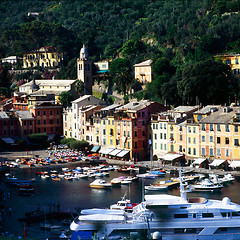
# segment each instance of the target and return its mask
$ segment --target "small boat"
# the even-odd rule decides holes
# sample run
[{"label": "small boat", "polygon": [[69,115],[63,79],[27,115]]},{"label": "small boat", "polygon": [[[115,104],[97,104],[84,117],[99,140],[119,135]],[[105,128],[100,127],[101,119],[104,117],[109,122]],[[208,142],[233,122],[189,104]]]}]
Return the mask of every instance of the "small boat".
[{"label": "small boat", "polygon": [[142,174],[138,174],[137,177],[142,178],[154,179],[156,176],[156,175],[149,173],[146,173]]},{"label": "small boat", "polygon": [[162,170],[154,170],[149,173],[152,174],[156,176],[156,177],[165,176],[166,174],[166,172]]},{"label": "small boat", "polygon": [[103,179],[97,179],[91,183],[90,184],[89,186],[92,188],[98,188],[102,189],[111,188],[112,186],[113,185],[109,182],[107,182]]},{"label": "small boat", "polygon": [[148,191],[163,191],[168,189],[168,186],[159,184],[152,184],[154,185],[145,186],[144,189]]},{"label": "small boat", "polygon": [[209,179],[205,179],[200,182],[200,183],[193,185],[190,186],[193,192],[194,191],[220,191],[223,187],[223,185],[218,183],[215,183],[211,182]]},{"label": "small boat", "polygon": [[120,185],[122,180],[122,179],[117,178],[113,178],[110,182],[113,186]]}]

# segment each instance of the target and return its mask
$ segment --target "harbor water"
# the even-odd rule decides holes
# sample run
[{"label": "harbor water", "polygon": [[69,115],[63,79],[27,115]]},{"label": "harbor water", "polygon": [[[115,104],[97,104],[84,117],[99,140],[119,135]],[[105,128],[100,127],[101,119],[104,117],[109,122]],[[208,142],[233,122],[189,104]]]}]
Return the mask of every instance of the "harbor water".
[{"label": "harbor water", "polygon": [[[41,221],[25,224],[18,219],[25,217],[25,213],[33,211],[38,208],[43,212],[55,211],[57,204],[60,211],[67,211],[75,213],[79,213],[81,209],[88,208],[107,208],[121,199],[124,195],[133,202],[141,202],[144,194],[144,185],[149,185],[161,180],[165,180],[176,176],[173,174],[167,174],[163,177],[157,177],[154,179],[141,179],[128,185],[123,185],[109,189],[93,189],[88,186],[94,180],[93,178],[68,181],[64,179],[57,181],[53,181],[49,179],[43,179],[39,176],[36,176],[36,171],[45,171],[56,170],[60,173],[63,166],[54,165],[49,167],[16,169],[11,169],[10,176],[27,179],[36,178],[36,182],[34,182],[35,191],[31,194],[26,196],[19,195],[19,190],[15,187],[5,183],[3,176],[1,180],[1,190],[4,195],[3,201],[5,208],[2,214],[4,222],[3,229],[6,235],[15,236],[22,236],[27,235],[27,239],[35,239],[58,238],[59,232],[49,231],[45,229],[41,230],[41,225],[47,224],[52,225],[62,225],[61,231],[64,229],[69,229],[69,223],[63,224],[61,220],[55,221],[46,219]],[[232,202],[240,203],[240,183],[239,179],[235,179],[234,183],[229,184],[218,192],[195,192],[189,193],[189,196],[198,196],[215,199],[221,199],[226,196],[230,198]],[[116,171],[111,171],[109,176],[104,178],[107,182],[116,177],[129,175],[129,174]],[[174,188],[164,192],[156,192],[162,194],[166,193],[174,195],[179,195],[179,189]],[[74,167],[68,164],[63,167],[74,168],[79,165],[74,164]]]}]

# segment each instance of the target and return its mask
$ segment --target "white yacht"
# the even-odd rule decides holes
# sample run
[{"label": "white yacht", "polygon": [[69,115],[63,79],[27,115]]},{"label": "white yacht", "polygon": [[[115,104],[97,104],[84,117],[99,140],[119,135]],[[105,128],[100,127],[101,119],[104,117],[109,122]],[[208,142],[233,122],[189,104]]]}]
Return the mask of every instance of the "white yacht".
[{"label": "white yacht", "polygon": [[134,237],[134,239],[151,239],[174,240],[226,240],[235,240],[240,239],[240,205],[231,202],[229,198],[225,197],[221,200],[209,200],[201,197],[187,198],[187,192],[190,190],[186,190],[182,180],[180,180],[180,196],[174,196],[165,194],[151,195],[145,195],[145,200],[133,208],[132,213],[127,213],[121,210],[114,211],[109,209],[97,210],[99,211],[92,210],[84,211],[71,223],[70,228],[73,232],[73,235],[83,238],[88,236],[90,240],[93,235],[95,239],[124,239]]}]

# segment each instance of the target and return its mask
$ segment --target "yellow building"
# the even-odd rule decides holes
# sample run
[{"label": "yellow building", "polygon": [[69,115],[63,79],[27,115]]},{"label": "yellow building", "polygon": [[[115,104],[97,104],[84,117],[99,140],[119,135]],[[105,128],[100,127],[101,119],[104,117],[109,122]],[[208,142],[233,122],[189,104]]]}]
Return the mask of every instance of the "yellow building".
[{"label": "yellow building", "polygon": [[231,69],[235,75],[239,75],[240,73],[240,54],[238,53],[231,53],[233,54],[229,53],[231,54],[220,54],[216,56],[215,55],[215,60],[220,61],[230,66],[231,68]]},{"label": "yellow building", "polygon": [[152,82],[152,68],[151,63],[152,65],[152,60],[148,60],[134,65],[135,71],[135,79],[136,79],[140,82],[144,84]]},{"label": "yellow building", "polygon": [[30,52],[26,53],[23,54],[23,68],[32,68],[36,67],[51,68],[60,67],[63,60],[63,53],[57,51],[56,48],[49,46],[45,46],[47,47],[41,47],[40,49],[34,50]]}]

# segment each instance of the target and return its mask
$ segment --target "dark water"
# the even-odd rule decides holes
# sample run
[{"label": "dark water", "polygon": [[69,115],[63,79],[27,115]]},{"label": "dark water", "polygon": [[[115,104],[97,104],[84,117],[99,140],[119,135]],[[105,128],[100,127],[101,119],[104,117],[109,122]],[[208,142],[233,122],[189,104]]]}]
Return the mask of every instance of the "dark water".
[{"label": "dark water", "polygon": [[[66,211],[78,211],[83,208],[90,208],[94,207],[101,208],[106,208],[120,200],[127,191],[126,197],[131,199],[132,202],[139,202],[142,200],[143,192],[143,185],[148,185],[157,181],[167,179],[174,176],[169,174],[164,178],[146,179],[133,182],[129,185],[122,185],[121,187],[113,188],[109,190],[99,189],[90,189],[89,184],[95,179],[82,179],[70,181],[63,179],[59,182],[54,181],[47,179],[42,179],[35,174],[36,171],[43,171],[53,169],[60,171],[62,166],[51,166],[51,168],[44,168],[12,169],[11,172],[11,176],[15,176],[19,178],[28,178],[36,177],[35,188],[35,192],[29,196],[19,196],[18,189],[3,183],[1,184],[2,190],[6,192],[11,191],[11,198],[6,197],[5,204],[6,208],[11,207],[12,209],[12,213],[9,217],[5,212],[4,217],[4,231],[13,234],[16,236],[23,236],[23,223],[17,219],[24,217],[25,212],[37,209],[38,205],[45,212],[49,212],[49,203],[60,202],[60,209]],[[234,184],[230,184],[222,189],[222,191],[217,193],[209,193],[205,192],[197,193],[189,193],[190,196],[200,196],[215,199],[221,199],[225,196],[228,196],[233,202],[240,203],[240,183],[236,178]],[[47,231],[40,230],[40,223],[33,223],[25,227],[27,233],[28,239],[39,238],[43,239],[47,237],[54,237],[59,236]],[[110,173],[110,177],[105,177],[105,180],[110,181],[112,178],[127,174],[114,171]],[[172,189],[167,192],[168,194],[179,195],[179,189]],[[62,222],[53,222],[45,221],[44,223],[56,224],[58,225]],[[62,226],[67,229],[68,225]],[[66,165],[65,167],[73,168]]]}]

